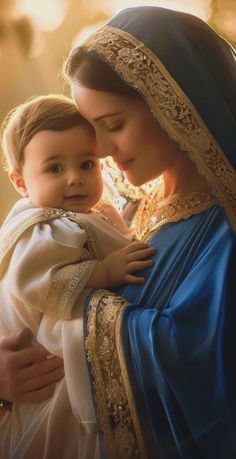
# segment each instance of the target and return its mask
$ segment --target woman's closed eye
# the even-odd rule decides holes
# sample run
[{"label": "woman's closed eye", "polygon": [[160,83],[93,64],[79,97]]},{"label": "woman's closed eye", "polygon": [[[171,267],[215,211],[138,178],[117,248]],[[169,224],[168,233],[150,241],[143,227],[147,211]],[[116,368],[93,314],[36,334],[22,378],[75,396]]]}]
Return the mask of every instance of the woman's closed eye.
[{"label": "woman's closed eye", "polygon": [[124,124],[123,122],[120,122],[115,125],[111,126],[107,126],[107,130],[110,132],[112,132],[119,131],[121,128],[122,130],[122,128]]}]

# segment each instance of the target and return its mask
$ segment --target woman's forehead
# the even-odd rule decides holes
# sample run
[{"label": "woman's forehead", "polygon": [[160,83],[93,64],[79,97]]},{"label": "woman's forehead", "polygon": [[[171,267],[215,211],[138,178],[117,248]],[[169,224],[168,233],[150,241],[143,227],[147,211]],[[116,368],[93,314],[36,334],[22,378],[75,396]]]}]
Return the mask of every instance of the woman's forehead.
[{"label": "woman's forehead", "polygon": [[98,118],[107,114],[112,114],[112,115],[132,109],[134,102],[130,99],[124,96],[118,94],[114,94],[109,92],[104,92],[90,89],[74,84],[73,87],[73,95],[77,106],[79,110],[82,114],[87,114],[93,118],[93,119]]}]

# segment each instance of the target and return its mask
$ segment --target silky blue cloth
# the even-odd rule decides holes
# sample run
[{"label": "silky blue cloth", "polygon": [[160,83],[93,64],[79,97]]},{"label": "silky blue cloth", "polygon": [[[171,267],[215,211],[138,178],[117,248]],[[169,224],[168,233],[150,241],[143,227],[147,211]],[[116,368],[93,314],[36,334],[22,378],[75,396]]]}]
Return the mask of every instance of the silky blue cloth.
[{"label": "silky blue cloth", "polygon": [[150,244],[157,247],[154,268],[146,275],[147,279],[144,287],[128,286],[120,290],[120,294],[132,302],[125,312],[123,320],[123,340],[126,361],[134,397],[140,418],[149,458],[179,458],[190,459],[195,458],[234,459],[236,451],[236,383],[235,334],[236,312],[235,304],[236,290],[235,276],[236,268],[236,236],[232,231],[220,207],[215,206],[208,211],[191,217],[190,219],[166,226],[151,239]]}]

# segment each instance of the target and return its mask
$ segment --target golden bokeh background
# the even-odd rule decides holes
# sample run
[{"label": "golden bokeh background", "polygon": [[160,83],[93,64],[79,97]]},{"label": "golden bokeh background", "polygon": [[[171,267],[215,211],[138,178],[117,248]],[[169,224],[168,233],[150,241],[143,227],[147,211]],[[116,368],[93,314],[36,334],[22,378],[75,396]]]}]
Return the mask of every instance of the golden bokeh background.
[{"label": "golden bokeh background", "polygon": [[[236,0],[155,0],[151,1],[137,0],[0,0],[0,122],[1,124],[8,111],[31,96],[50,93],[60,93],[69,94],[69,88],[62,79],[61,70],[63,62],[72,47],[84,39],[87,35],[109,19],[114,14],[126,7],[146,5],[154,5],[187,12],[197,15],[206,21],[236,47]],[[7,175],[0,166],[0,190],[1,194],[0,209],[0,225],[12,205],[19,197],[9,182]]]}]

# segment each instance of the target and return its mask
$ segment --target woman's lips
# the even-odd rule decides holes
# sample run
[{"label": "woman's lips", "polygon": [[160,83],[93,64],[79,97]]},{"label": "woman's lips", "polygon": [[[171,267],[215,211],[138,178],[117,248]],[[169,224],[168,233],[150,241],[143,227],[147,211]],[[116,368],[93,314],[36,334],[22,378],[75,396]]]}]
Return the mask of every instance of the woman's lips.
[{"label": "woman's lips", "polygon": [[134,158],[131,159],[125,162],[121,163],[117,162],[117,165],[120,170],[125,171],[128,169],[134,160]]}]

